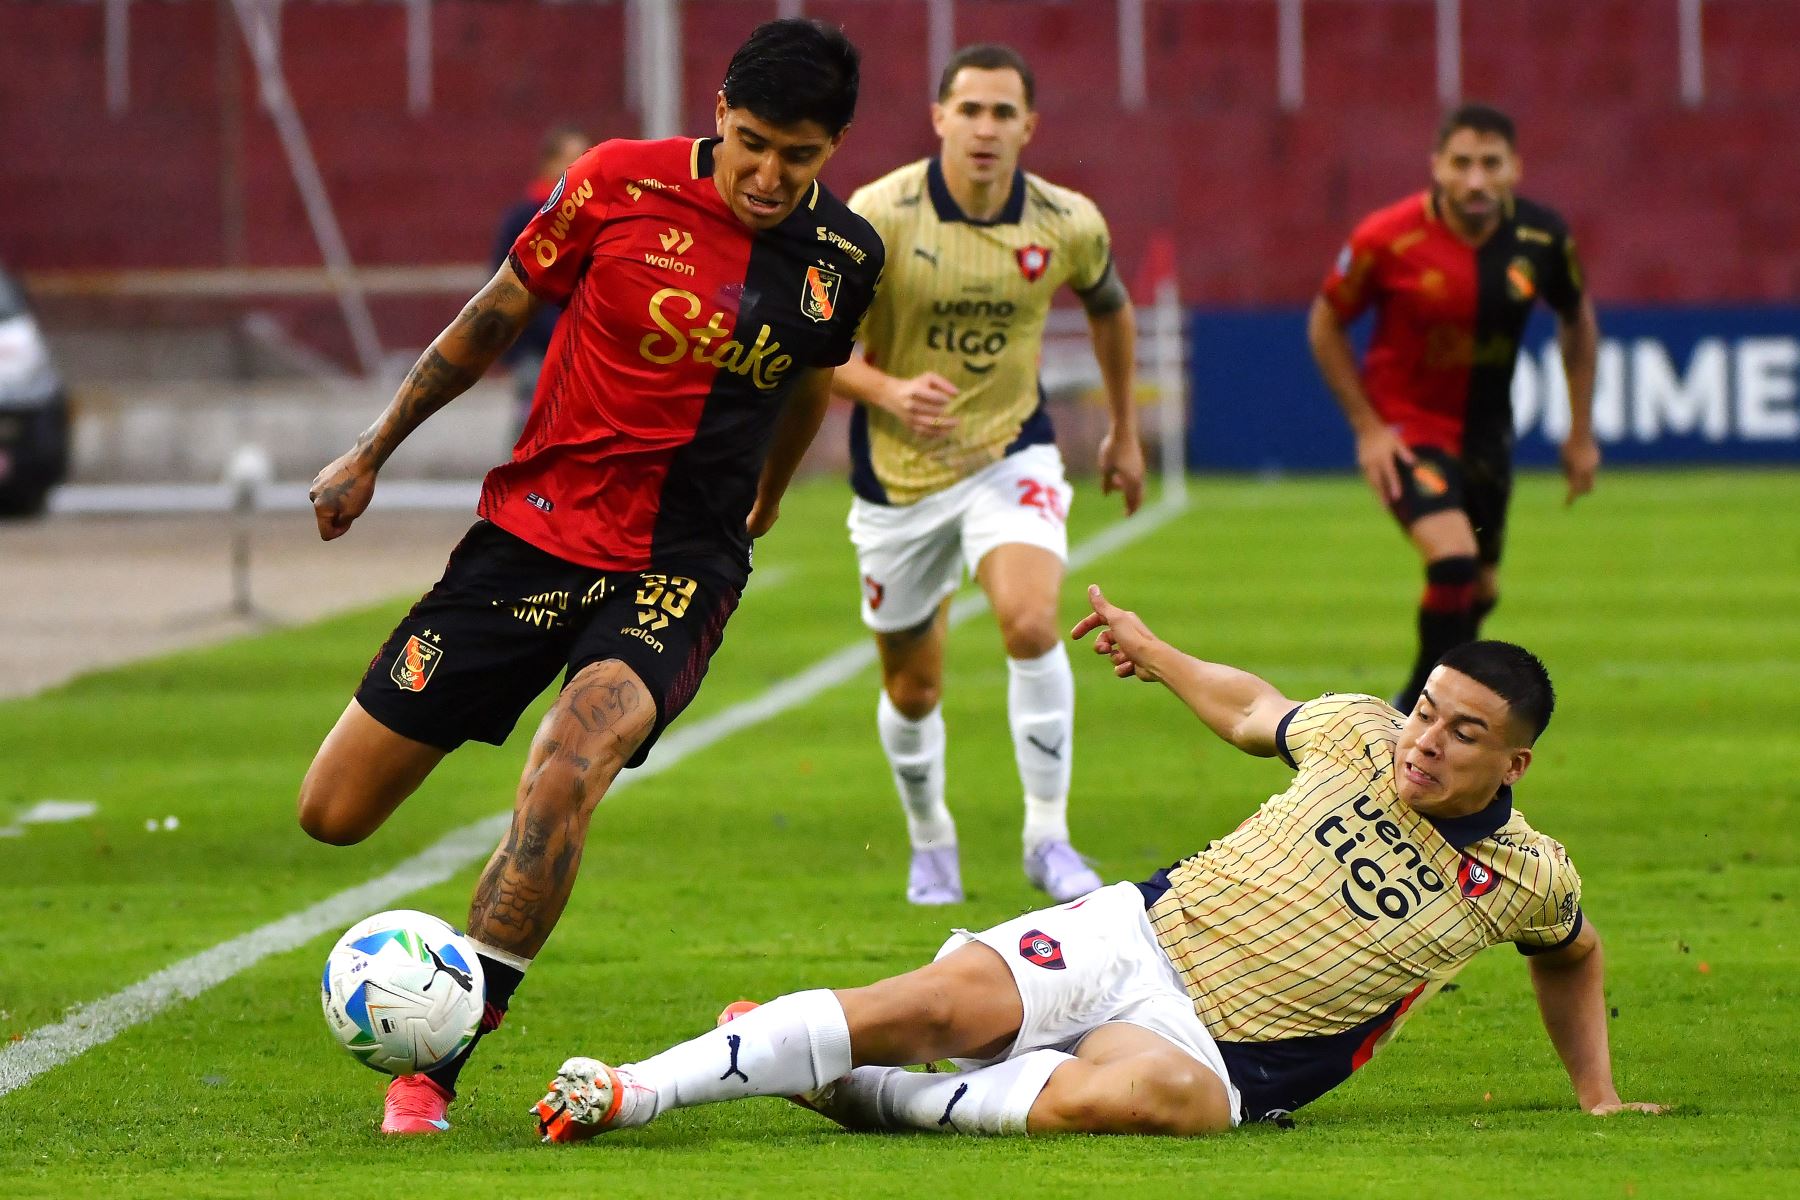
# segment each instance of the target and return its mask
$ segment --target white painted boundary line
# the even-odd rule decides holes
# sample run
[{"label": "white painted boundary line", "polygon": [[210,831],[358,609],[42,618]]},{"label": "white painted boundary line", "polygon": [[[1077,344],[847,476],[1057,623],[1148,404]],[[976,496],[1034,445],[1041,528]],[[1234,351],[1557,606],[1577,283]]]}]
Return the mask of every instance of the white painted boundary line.
[{"label": "white painted boundary line", "polygon": [[[505,811],[464,826],[380,876],[178,962],[121,991],[75,1008],[60,1022],[37,1029],[0,1050],[0,1097],[25,1086],[37,1077],[183,1000],[191,999],[273,955],[296,948],[327,932],[337,932],[369,913],[392,907],[402,897],[439,883],[489,854],[510,825],[511,813]],[[608,798],[638,780],[659,774],[716,742],[802,704],[853,677],[876,661],[874,648],[866,638],[845,647],[751,699],[732,706],[707,719],[669,732],[643,767],[617,778]],[[1151,505],[1129,521],[1114,523],[1072,551],[1070,567],[1077,570],[1154,532],[1186,509],[1180,502]],[[959,624],[987,608],[986,598],[978,593],[964,597],[951,606],[950,623]]]}]

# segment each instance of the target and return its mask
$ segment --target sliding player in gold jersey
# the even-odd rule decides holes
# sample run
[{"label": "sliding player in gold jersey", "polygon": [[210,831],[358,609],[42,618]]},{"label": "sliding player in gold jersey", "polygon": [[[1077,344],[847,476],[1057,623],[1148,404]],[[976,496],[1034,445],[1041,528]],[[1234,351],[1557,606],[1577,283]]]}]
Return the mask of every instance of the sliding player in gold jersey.
[{"label": "sliding player in gold jersey", "polygon": [[[646,1122],[668,1109],[757,1095],[790,1095],[848,1128],[999,1134],[1064,1132],[1206,1134],[1249,1121],[1283,1120],[1360,1069],[1417,1007],[1485,947],[1512,942],[1527,960],[1543,1023],[1585,1112],[1662,1111],[1656,1104],[1622,1104],[1612,1076],[1600,938],[1581,910],[1581,879],[1560,844],[1532,828],[1511,802],[1555,703],[1543,663],[1509,642],[1472,642],[1446,653],[1407,716],[1372,696],[1330,694],[1298,704],[1255,675],[1183,654],[1091,587],[1092,613],[1074,627],[1121,675],[1164,684],[1217,736],[1255,757],[1281,757],[1295,777],[1232,832],[1142,883],[1120,883],[977,933],[956,931],[930,966],[864,987],[796,992],[763,1005],[731,1004],[718,1028],[642,1061],[615,1068],[585,1057],[567,1061],[537,1111],[546,1140],[567,1141]],[[956,1073],[913,1073],[904,1065],[957,1059]]]},{"label": "sliding player in gold jersey", "polygon": [[1052,298],[1067,283],[1084,305],[1110,408],[1111,426],[1099,449],[1103,492],[1122,491],[1128,514],[1140,504],[1144,466],[1132,398],[1135,327],[1130,301],[1112,262],[1107,224],[1089,198],[1019,170],[1018,158],[1035,130],[1034,80],[1026,61],[1008,47],[981,44],[957,52],[944,71],[931,119],[942,144],[938,156],[906,165],[855,192],[849,205],[875,227],[889,249],[884,280],[862,329],[863,354],[838,369],[835,389],[858,402],[851,431],[855,499],[849,522],[863,584],[863,621],[876,635],[884,671],[876,723],[906,814],[913,851],[907,897],[919,904],[949,904],[963,899],[955,824],[945,803],[945,727],[940,707],[947,600],[967,570],[981,583],[996,614],[1009,667],[1008,716],[1025,803],[1024,862],[1028,879],[1058,900],[1072,899],[1101,883],[1071,846],[1066,814],[1072,754],[1073,678],[1058,632],[1058,598],[1067,556],[1066,519],[1070,495],[1037,378],[1043,330]]}]

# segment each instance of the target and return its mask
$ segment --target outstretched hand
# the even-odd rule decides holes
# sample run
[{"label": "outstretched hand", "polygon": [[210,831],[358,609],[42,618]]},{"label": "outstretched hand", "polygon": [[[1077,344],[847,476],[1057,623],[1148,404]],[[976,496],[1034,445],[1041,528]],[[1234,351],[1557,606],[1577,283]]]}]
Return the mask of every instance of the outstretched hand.
[{"label": "outstretched hand", "polygon": [[1112,658],[1115,676],[1122,678],[1136,677],[1146,682],[1160,682],[1161,676],[1150,662],[1161,643],[1135,613],[1121,609],[1110,603],[1096,584],[1088,587],[1088,598],[1093,611],[1081,619],[1072,629],[1071,638],[1080,640],[1096,629],[1101,631],[1093,644],[1094,653]]}]

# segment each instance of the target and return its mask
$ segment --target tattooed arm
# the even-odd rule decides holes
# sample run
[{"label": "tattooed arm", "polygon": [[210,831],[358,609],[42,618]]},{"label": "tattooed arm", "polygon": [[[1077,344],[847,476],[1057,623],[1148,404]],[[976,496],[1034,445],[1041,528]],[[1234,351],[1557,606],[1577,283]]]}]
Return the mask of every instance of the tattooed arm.
[{"label": "tattooed arm", "polygon": [[404,439],[425,420],[471,386],[504,351],[533,316],[541,302],[526,289],[508,261],[418,359],[381,417],[359,436],[354,446],[315,476],[309,492],[321,538],[329,541],[344,534],[370,504],[378,471]]}]

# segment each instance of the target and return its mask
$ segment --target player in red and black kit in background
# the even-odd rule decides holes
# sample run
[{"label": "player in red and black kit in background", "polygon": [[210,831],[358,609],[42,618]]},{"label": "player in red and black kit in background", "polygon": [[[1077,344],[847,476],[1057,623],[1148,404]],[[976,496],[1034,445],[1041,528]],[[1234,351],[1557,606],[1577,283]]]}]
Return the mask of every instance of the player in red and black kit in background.
[{"label": "player in red and black kit in background", "polygon": [[[561,125],[548,131],[541,142],[537,172],[520,197],[503,212],[495,232],[491,264],[495,270],[505,265],[520,234],[537,215],[564,173],[592,144],[592,138],[573,126]],[[499,360],[511,370],[516,414],[512,429],[514,437],[525,423],[535,396],[537,379],[548,351],[561,310],[559,306],[544,303]]]},{"label": "player in red and black kit in background", "polygon": [[[591,812],[621,768],[641,764],[652,743],[693,697],[750,573],[750,541],[774,524],[781,497],[829,402],[832,369],[847,359],[885,259],[875,230],[816,182],[854,114],[859,54],[839,31],[797,18],[761,25],[731,59],[716,106],[717,138],[603,142],[578,158],[514,244],[509,260],[420,359],[381,418],[310,489],[322,538],[340,537],[369,504],[379,469],[409,432],[480,377],[544,303],[563,305],[527,423],[511,458],[486,476],[476,523],[451,555],[443,576],[386,641],[310,767],[299,794],[299,823],[313,838],[344,845],[365,839],[464,740],[503,743],[521,712],[560,670],[561,693],[532,740],[509,831],[475,886],[466,929],[483,961],[490,1031],[561,914],[579,866]],[[441,1131],[464,1057],[389,1085],[384,1132]]]},{"label": "player in red and black kit in background", "polygon": [[[1425,563],[1426,583],[1418,618],[1419,655],[1395,706],[1409,712],[1432,667],[1449,648],[1476,639],[1481,622],[1498,602],[1497,576],[1511,487],[1513,428],[1510,382],[1530,306],[1541,297],[1555,314],[1570,403],[1570,425],[1561,455],[1569,503],[1591,490],[1600,458],[1590,422],[1599,331],[1569,232],[1557,213],[1514,194],[1521,167],[1511,118],[1493,108],[1470,103],[1451,112],[1440,127],[1431,164],[1433,187],[1370,215],[1356,228],[1310,309],[1308,335],[1315,360],[1355,432],[1358,462],[1370,485],[1404,527]],[[1374,334],[1359,375],[1345,326],[1373,306],[1377,313]]]}]

